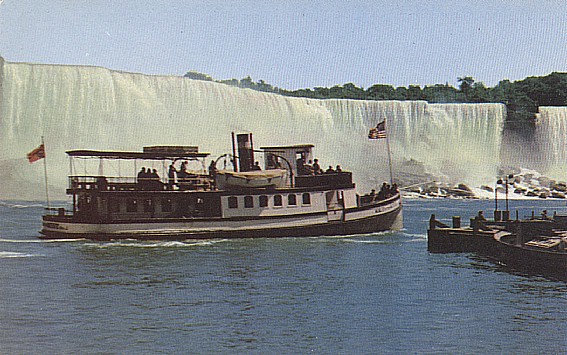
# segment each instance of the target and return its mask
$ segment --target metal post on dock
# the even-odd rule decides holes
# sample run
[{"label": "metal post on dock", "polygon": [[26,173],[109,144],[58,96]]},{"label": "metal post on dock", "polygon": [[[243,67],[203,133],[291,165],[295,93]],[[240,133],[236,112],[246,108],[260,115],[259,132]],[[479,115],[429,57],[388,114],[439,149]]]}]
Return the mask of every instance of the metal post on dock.
[{"label": "metal post on dock", "polygon": [[501,182],[500,178],[499,180],[496,181],[494,193],[495,191],[495,205],[494,216],[494,220],[495,222],[500,220],[501,215],[498,210],[498,186]]},{"label": "metal post on dock", "polygon": [[429,228],[430,230],[434,230],[436,227],[436,221],[435,214],[432,214],[429,221]]},{"label": "metal post on dock", "polygon": [[452,218],[452,222],[453,228],[461,228],[461,217],[459,216],[453,216]]},{"label": "metal post on dock", "polygon": [[522,223],[521,221],[517,221],[517,224],[515,232],[516,232],[516,241],[515,241],[518,246],[523,244],[523,232]]}]

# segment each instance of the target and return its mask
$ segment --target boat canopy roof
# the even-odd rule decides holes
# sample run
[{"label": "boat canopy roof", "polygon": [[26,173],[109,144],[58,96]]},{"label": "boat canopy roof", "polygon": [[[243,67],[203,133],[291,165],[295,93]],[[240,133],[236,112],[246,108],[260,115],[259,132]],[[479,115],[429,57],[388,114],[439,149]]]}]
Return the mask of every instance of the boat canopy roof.
[{"label": "boat canopy roof", "polygon": [[262,147],[259,149],[266,150],[271,150],[298,149],[312,148],[315,146],[312,144],[298,144],[298,145],[278,146]]},{"label": "boat canopy roof", "polygon": [[78,150],[73,150],[65,152],[71,157],[90,158],[117,159],[132,159],[155,160],[170,160],[204,158],[211,154],[203,152],[135,152],[113,151]]},{"label": "boat canopy roof", "polygon": [[257,180],[270,179],[284,176],[287,172],[287,170],[281,169],[273,169],[269,170],[254,171],[240,172],[236,172],[225,170],[221,170],[217,171],[217,175],[229,175],[237,178],[241,178],[251,180]]}]

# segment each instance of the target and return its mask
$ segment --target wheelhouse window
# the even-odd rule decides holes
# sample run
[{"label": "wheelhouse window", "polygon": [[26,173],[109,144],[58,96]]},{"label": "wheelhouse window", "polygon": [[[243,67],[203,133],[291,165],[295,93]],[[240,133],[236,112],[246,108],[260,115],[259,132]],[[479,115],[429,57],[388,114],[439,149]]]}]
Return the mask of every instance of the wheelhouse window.
[{"label": "wheelhouse window", "polygon": [[281,195],[275,195],[274,198],[274,206],[280,207],[283,206],[283,202],[282,197]]},{"label": "wheelhouse window", "polygon": [[289,206],[293,206],[297,205],[297,198],[295,194],[292,194],[288,195],[288,204]]},{"label": "wheelhouse window", "polygon": [[128,199],[126,208],[127,212],[137,212],[138,210],[138,201],[135,199]]},{"label": "wheelhouse window", "polygon": [[310,195],[309,193],[303,193],[302,196],[302,201],[303,205],[309,205],[311,204],[311,200]]},{"label": "wheelhouse window", "polygon": [[228,207],[231,208],[238,208],[238,201],[237,197],[233,196],[230,196],[228,199]]},{"label": "wheelhouse window", "polygon": [[164,198],[166,199],[162,199],[161,204],[161,208],[162,212],[172,212],[173,208],[172,200],[168,198]]},{"label": "wheelhouse window", "polygon": [[268,196],[264,195],[260,195],[262,196],[259,196],[259,206],[262,207],[267,207],[268,205]]},{"label": "wheelhouse window", "polygon": [[244,207],[247,208],[253,208],[254,206],[253,200],[253,196],[245,196],[244,199]]}]

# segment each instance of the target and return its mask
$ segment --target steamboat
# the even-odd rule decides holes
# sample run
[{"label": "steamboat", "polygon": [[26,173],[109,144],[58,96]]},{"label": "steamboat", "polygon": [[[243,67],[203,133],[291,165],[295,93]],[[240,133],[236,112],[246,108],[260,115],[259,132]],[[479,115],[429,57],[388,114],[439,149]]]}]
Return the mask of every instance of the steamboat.
[{"label": "steamboat", "polygon": [[[323,172],[307,163],[314,160],[312,144],[264,147],[254,151],[251,134],[232,134],[232,154],[225,154],[214,160],[194,146],[162,146],[144,147],[142,152],[75,150],[66,152],[70,159],[71,171],[66,192],[72,198],[72,211],[61,208],[44,215],[40,239],[85,238],[95,240],[132,239],[149,240],[173,240],[215,238],[294,237],[361,234],[402,228],[402,201],[396,188],[360,196],[356,191],[351,172],[343,171]],[[116,160],[134,164],[134,173],[127,177],[110,176],[103,173],[105,162]],[[93,160],[99,164],[98,175],[79,175],[74,162],[78,160]],[[136,175],[140,162],[161,168],[162,178],[155,168],[142,171]],[[262,153],[264,169],[254,158],[255,153]],[[187,171],[189,164],[197,164],[198,169]],[[207,159],[210,163],[207,171]]]}]

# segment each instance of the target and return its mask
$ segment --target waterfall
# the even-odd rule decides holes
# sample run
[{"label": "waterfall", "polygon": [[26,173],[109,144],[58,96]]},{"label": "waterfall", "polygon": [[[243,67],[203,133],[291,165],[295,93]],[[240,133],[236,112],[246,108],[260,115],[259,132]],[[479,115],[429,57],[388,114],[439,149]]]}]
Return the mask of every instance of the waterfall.
[{"label": "waterfall", "polygon": [[383,119],[387,120],[389,139],[396,170],[407,168],[408,161],[418,166],[420,171],[449,181],[475,184],[491,182],[496,174],[504,109],[501,104],[431,104],[421,101],[320,100],[288,97],[175,76],[156,76],[121,72],[95,67],[0,62],[0,180],[0,198],[43,198],[43,168],[40,162],[29,165],[25,158],[26,153],[39,145],[41,136],[45,136],[50,193],[62,198],[69,166],[65,151],[75,149],[91,149],[140,151],[144,145],[195,145],[215,157],[231,151],[230,132],[253,132],[255,147],[307,143],[315,144],[315,154],[323,167],[340,164],[345,170],[353,171],[357,186],[363,193],[389,179],[386,139],[368,140],[368,131]]},{"label": "waterfall", "polygon": [[416,115],[401,115],[396,117],[396,124],[392,127],[392,134],[394,138],[393,153],[401,160],[415,160],[423,164],[427,172],[433,175],[437,179],[448,183],[463,182],[475,186],[479,186],[493,181],[499,164],[499,154],[505,109],[504,105],[498,104],[429,104]]},{"label": "waterfall", "polygon": [[566,155],[567,133],[567,107],[539,107],[539,114],[537,115],[535,136],[534,141],[535,149],[532,156],[533,164],[533,169],[537,170],[550,178],[567,181]]},{"label": "waterfall", "polygon": [[504,130],[501,152],[501,164],[504,169],[511,172],[517,171],[521,168],[534,170],[549,178],[560,181],[567,181],[566,157],[567,131],[567,107],[542,107],[536,115],[535,127],[531,124],[518,125]]}]

